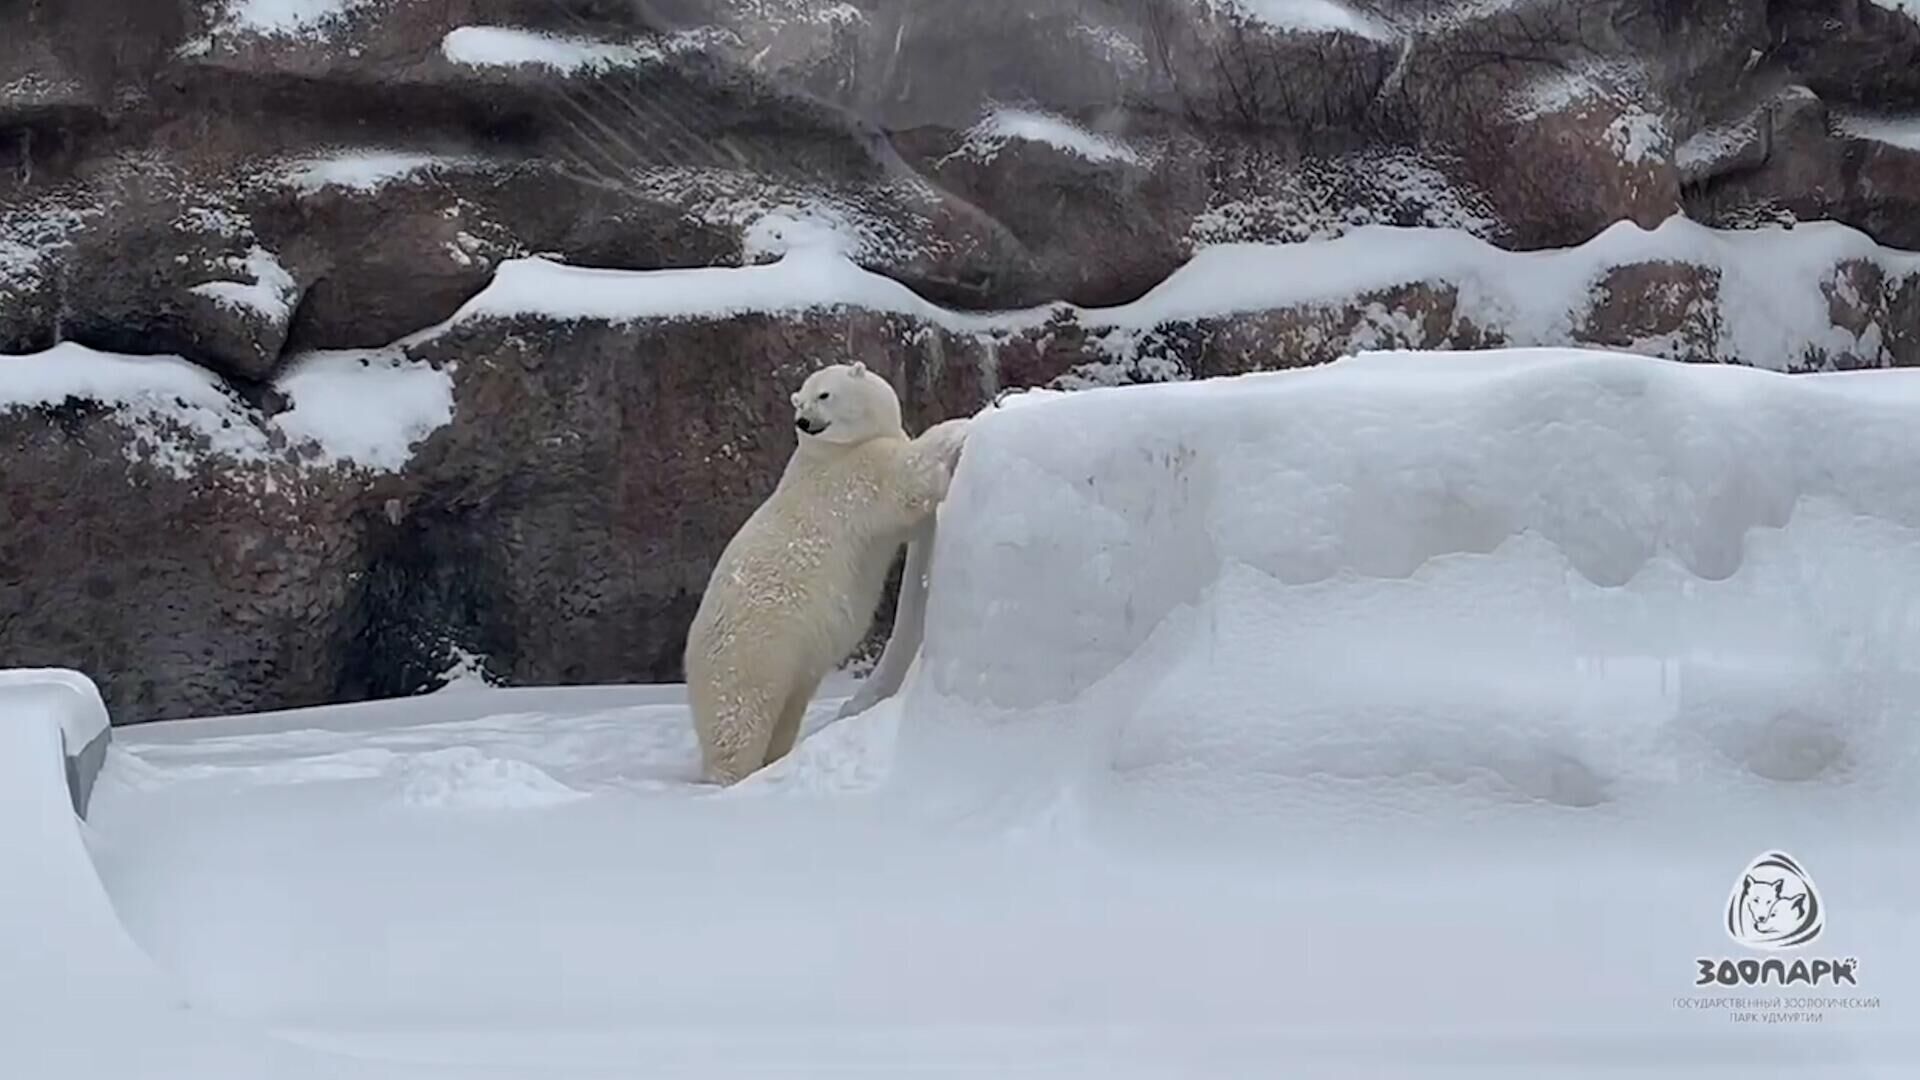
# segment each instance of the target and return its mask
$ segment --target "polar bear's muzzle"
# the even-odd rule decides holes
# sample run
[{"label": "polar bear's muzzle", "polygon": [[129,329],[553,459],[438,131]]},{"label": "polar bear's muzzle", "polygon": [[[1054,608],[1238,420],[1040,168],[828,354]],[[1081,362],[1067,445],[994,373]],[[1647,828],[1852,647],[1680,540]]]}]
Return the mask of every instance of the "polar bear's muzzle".
[{"label": "polar bear's muzzle", "polygon": [[802,432],[809,435],[817,435],[826,430],[830,422],[812,419],[806,416],[802,415],[795,418],[795,427]]}]

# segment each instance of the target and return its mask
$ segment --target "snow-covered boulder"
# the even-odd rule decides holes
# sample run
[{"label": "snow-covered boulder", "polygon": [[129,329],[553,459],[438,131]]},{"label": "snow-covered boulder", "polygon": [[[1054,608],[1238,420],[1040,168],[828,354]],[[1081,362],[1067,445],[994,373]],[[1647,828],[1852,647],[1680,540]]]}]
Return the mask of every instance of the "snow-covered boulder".
[{"label": "snow-covered boulder", "polygon": [[93,676],[118,722],[329,700],[353,688],[353,657],[378,646],[365,635],[373,583],[366,580],[386,499],[405,494],[393,485],[413,446],[450,418],[451,388],[443,372],[387,354],[308,356],[292,364],[273,389],[281,409],[270,417],[210,373],[177,357],[112,355],[65,343],[40,353],[0,358],[0,443],[7,457],[0,493],[0,657],[6,664],[78,668]]},{"label": "snow-covered boulder", "polygon": [[[1043,805],[1142,838],[1190,813],[1222,829],[1246,825],[1291,838],[1343,820],[1405,843],[1428,824],[1576,821],[1575,812],[1753,834],[1753,843],[1797,843],[1842,820],[1896,830],[1914,822],[1909,788],[1920,732],[1907,718],[1920,693],[1920,463],[1920,374],[1879,372],[1800,377],[1583,350],[1499,350],[1476,353],[1374,353],[1299,372],[1053,396],[980,415],[941,517],[923,651],[903,697],[894,790],[962,811]],[[1906,807],[1902,822],[1872,821],[1889,804]]]}]

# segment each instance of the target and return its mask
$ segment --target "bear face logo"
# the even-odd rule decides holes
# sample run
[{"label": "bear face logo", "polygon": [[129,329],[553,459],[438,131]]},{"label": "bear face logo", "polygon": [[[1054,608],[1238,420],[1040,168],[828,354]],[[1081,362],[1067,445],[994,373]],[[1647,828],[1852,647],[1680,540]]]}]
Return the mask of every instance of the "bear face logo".
[{"label": "bear face logo", "polygon": [[1810,875],[1787,853],[1773,851],[1754,859],[1734,884],[1727,906],[1726,929],[1735,942],[1751,948],[1773,950],[1797,947],[1817,939],[1824,927],[1824,909]]}]

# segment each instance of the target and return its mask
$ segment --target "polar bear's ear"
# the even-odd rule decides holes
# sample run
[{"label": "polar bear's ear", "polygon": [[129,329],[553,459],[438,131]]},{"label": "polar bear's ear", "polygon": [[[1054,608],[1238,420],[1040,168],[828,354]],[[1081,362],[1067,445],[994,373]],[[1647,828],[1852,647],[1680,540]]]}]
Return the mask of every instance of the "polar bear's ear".
[{"label": "polar bear's ear", "polygon": [[850,367],[850,374],[855,377],[860,377],[866,374],[867,369],[863,361],[856,360]]}]

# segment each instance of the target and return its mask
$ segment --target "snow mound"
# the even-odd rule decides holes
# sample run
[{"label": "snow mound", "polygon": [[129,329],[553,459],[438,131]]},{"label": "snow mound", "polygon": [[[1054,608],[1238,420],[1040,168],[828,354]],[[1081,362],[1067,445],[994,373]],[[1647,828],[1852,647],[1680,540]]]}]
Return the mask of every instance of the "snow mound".
[{"label": "snow mound", "polygon": [[294,1080],[389,1075],[293,1046],[190,1006],[177,982],[163,972],[127,931],[92,859],[87,828],[73,813],[62,765],[63,747],[106,720],[90,681],[77,673],[58,671],[0,672],[0,1059],[5,1075],[86,1078],[137,1075],[155,1080],[182,1080],[274,1074]]},{"label": "snow mound", "polygon": [[586,797],[582,793],[562,784],[536,766],[517,759],[492,755],[474,747],[452,747],[410,756],[403,762],[403,802],[416,807],[463,809],[516,809],[558,804]]},{"label": "snow mound", "polygon": [[1912,439],[1920,372],[1793,376],[1592,351],[1520,349],[1467,353],[1377,353],[1295,372],[1047,397],[980,415],[943,514],[919,678],[907,693],[891,790],[919,799],[997,802],[1141,836],[1177,817],[1402,837],[1413,827],[1640,818],[1749,829],[1762,822],[1803,835],[1817,806],[1823,823],[1914,821],[1910,788],[1920,733],[1907,719],[1920,696],[1920,442]]},{"label": "snow mound", "polygon": [[55,717],[67,754],[74,754],[108,730],[110,723],[108,713],[95,683],[81,672],[60,668],[30,668],[26,669],[0,669],[0,694],[5,694],[10,714],[14,710]]},{"label": "snow mound", "polygon": [[725,797],[776,793],[842,794],[876,789],[883,783],[891,766],[901,717],[898,697],[878,703],[864,712],[830,724],[803,738],[789,755],[721,793]]},{"label": "snow mound", "polygon": [[70,685],[31,671],[0,673],[0,882],[0,958],[0,1045],[13,1046],[7,1026],[51,1007],[60,987],[86,985],[102,1004],[152,988],[151,973],[120,925],[89,856],[65,786],[62,743],[94,725],[93,706]]}]

